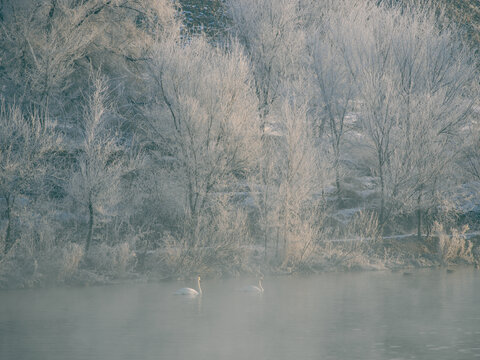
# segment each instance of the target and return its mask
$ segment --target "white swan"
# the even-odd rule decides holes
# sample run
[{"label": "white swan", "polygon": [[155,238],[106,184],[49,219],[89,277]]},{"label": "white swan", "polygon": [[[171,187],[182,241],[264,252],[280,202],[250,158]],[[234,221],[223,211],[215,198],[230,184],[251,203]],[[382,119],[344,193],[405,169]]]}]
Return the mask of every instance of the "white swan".
[{"label": "white swan", "polygon": [[241,289],[241,291],[246,292],[253,293],[257,293],[259,294],[264,292],[262,285],[263,276],[262,275],[259,279],[258,286],[252,285],[247,286]]},{"label": "white swan", "polygon": [[201,279],[199,275],[197,279],[198,287],[198,291],[194,289],[190,288],[182,288],[178,290],[173,294],[177,295],[186,295],[193,296],[202,295],[202,290],[200,285],[200,281]]}]

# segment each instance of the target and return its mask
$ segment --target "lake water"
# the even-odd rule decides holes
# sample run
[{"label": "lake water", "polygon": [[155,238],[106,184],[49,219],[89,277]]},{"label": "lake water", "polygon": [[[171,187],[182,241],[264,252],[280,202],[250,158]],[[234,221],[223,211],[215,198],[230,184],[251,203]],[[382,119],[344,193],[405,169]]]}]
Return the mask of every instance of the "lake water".
[{"label": "lake water", "polygon": [[420,270],[406,276],[401,273],[378,272],[325,274],[308,277],[266,277],[263,284],[266,292],[262,295],[242,294],[235,289],[256,282],[252,279],[204,280],[202,286],[204,293],[200,299],[172,295],[176,289],[196,282],[179,282],[118,285],[114,286],[10,291],[0,291],[0,360],[43,359],[113,359],[166,359],[248,359],[346,359],[480,359],[480,271],[464,269],[448,274],[443,270]]}]

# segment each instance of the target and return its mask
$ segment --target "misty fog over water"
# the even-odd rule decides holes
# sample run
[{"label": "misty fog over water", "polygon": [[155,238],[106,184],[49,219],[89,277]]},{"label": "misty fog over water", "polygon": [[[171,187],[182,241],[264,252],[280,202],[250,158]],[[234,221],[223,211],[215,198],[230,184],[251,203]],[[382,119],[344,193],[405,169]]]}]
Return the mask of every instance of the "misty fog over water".
[{"label": "misty fog over water", "polygon": [[[480,61],[480,0],[34,0],[0,0],[0,360],[129,359],[284,360],[297,359],[377,360],[422,359],[430,360],[480,359]],[[238,291],[247,286],[257,294]]]},{"label": "misty fog over water", "polygon": [[396,359],[473,359],[480,356],[480,274],[472,270],[459,270],[449,274],[441,270],[420,270],[410,274],[381,272],[369,273],[336,273],[304,277],[265,277],[264,284],[265,291],[262,295],[238,292],[242,286],[255,283],[255,279],[206,280],[202,282],[203,296],[193,298],[173,295],[177,288],[194,285],[189,282],[172,282],[141,284],[127,284],[103,287],[5,291],[0,294],[0,358],[5,360],[16,359],[170,359]]}]

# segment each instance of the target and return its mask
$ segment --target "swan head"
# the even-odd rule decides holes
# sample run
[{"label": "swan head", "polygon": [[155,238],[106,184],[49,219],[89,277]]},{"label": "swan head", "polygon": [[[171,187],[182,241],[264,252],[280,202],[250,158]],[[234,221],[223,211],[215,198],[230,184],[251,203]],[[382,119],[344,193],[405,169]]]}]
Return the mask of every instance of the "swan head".
[{"label": "swan head", "polygon": [[263,293],[264,291],[262,284],[263,276],[262,274],[259,278],[259,286],[258,286],[261,292]]},{"label": "swan head", "polygon": [[200,283],[201,278],[199,275],[197,278],[197,279]]}]

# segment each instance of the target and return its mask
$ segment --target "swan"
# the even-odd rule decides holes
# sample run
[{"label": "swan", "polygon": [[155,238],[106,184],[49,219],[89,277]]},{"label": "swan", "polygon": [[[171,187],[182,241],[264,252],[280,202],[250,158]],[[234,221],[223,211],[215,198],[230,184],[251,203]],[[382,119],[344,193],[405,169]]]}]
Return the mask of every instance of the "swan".
[{"label": "swan", "polygon": [[198,276],[197,281],[198,287],[198,291],[194,289],[190,288],[182,288],[178,290],[173,294],[177,295],[186,295],[193,296],[202,295],[202,290],[200,284],[201,279],[200,276]]},{"label": "swan", "polygon": [[259,277],[258,286],[252,285],[247,286],[241,289],[241,291],[246,292],[253,293],[257,293],[259,294],[264,292],[262,285],[263,276]]}]

